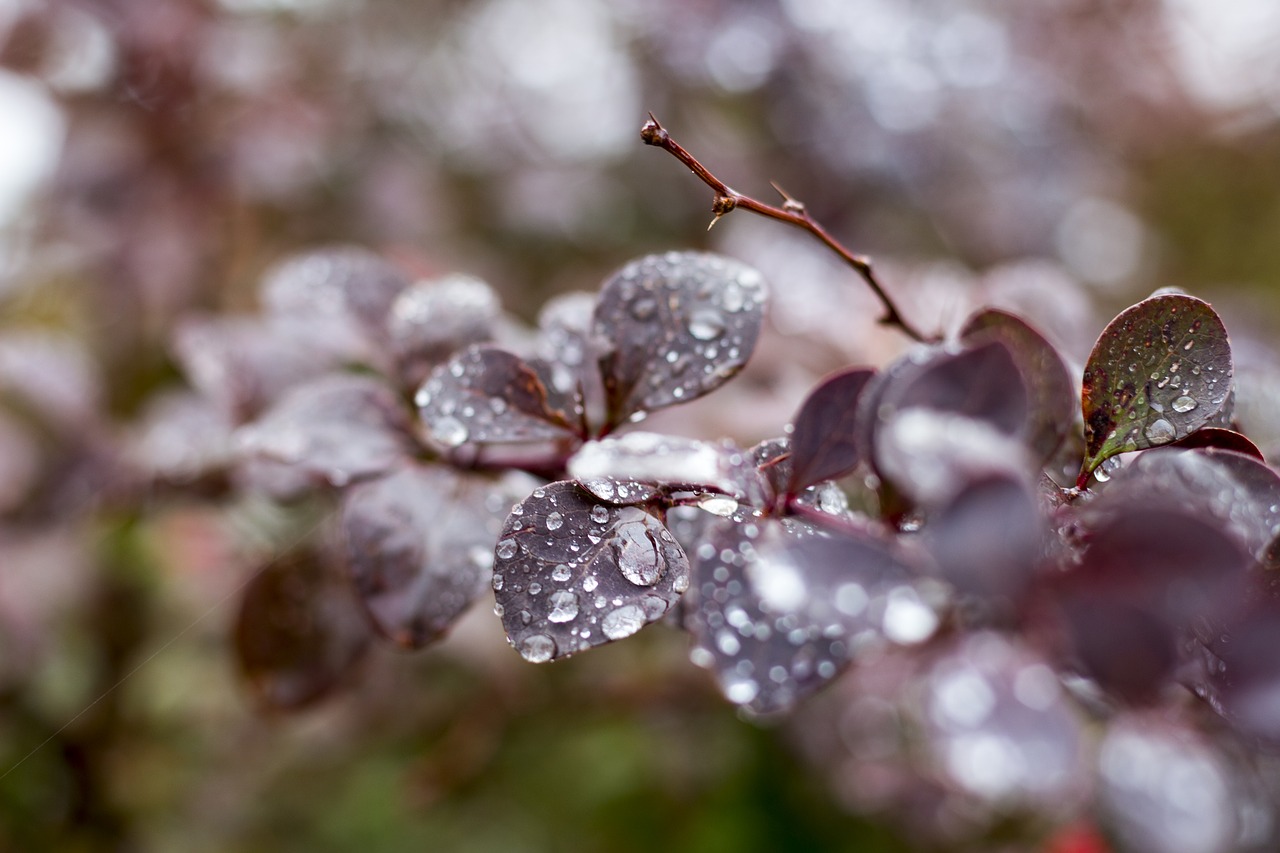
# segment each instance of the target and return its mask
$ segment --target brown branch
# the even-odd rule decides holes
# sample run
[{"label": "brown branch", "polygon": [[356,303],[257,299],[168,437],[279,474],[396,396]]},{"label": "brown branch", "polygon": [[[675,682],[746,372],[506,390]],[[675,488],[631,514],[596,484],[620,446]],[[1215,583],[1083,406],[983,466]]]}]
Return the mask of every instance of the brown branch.
[{"label": "brown branch", "polygon": [[734,209],[741,208],[803,229],[820,241],[852,267],[882,303],[885,312],[878,323],[896,327],[909,337],[919,342],[932,341],[904,318],[879,281],[868,258],[852,253],[823,228],[808,212],[803,203],[789,196],[774,183],[775,188],[783,198],[782,206],[770,205],[735,191],[706,168],[701,162],[674,140],[650,112],[649,117],[642,127],[641,137],[645,144],[664,149],[687,167],[715,193],[712,209],[713,215],[712,225]]}]

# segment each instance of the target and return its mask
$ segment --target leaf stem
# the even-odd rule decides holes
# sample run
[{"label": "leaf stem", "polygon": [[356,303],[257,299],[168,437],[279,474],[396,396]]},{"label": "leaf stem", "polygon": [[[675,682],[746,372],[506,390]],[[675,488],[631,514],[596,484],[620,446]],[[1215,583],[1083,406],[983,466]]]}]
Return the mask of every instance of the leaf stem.
[{"label": "leaf stem", "polygon": [[868,258],[853,253],[837,240],[810,215],[803,203],[789,196],[778,185],[773,186],[784,198],[782,206],[774,206],[735,191],[703,165],[700,161],[673,139],[650,112],[648,119],[641,128],[641,137],[645,144],[661,148],[676,158],[715,193],[712,224],[736,208],[743,208],[759,215],[792,225],[808,232],[834,252],[858,274],[881,302],[884,312],[878,322],[898,329],[917,342],[933,341],[905,319],[878,279]]}]

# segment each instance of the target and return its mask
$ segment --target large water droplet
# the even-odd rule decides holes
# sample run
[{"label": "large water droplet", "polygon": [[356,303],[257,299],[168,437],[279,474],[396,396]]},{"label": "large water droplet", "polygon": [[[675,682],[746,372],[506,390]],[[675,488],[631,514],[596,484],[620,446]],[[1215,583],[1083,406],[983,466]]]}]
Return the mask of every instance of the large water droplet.
[{"label": "large water droplet", "polygon": [[633,635],[645,625],[645,618],[643,610],[637,605],[629,604],[613,610],[604,617],[601,624],[603,632],[609,639],[616,640]]},{"label": "large water droplet", "polygon": [[556,647],[554,640],[549,636],[542,634],[535,634],[527,637],[521,642],[519,649],[522,656],[527,660],[534,663],[542,663],[550,660],[555,653]]},{"label": "large water droplet", "polygon": [[497,557],[501,559],[510,559],[516,555],[518,548],[518,543],[512,538],[507,538],[502,540],[497,544],[496,551]]},{"label": "large water droplet", "polygon": [[629,522],[618,526],[611,543],[615,551],[618,565],[624,577],[630,582],[638,586],[650,586],[657,582],[662,573],[662,561],[658,551],[658,545],[649,535],[644,525],[639,522]]},{"label": "large water droplet", "polygon": [[592,521],[598,524],[603,524],[608,522],[609,518],[609,512],[607,508],[602,506],[597,505],[592,508],[590,512],[590,517]]},{"label": "large water droplet", "polygon": [[1198,404],[1194,398],[1185,395],[1176,399],[1172,404],[1173,410],[1180,413],[1190,412],[1196,408]]},{"label": "large water droplet", "polygon": [[554,569],[551,575],[552,579],[557,582],[564,582],[570,579],[571,575],[571,570],[567,564],[559,564]]},{"label": "large water droplet", "polygon": [[724,319],[718,311],[704,308],[696,310],[689,319],[688,331],[692,337],[701,341],[709,341],[719,337],[724,333],[726,326]]},{"label": "large water droplet", "polygon": [[579,608],[577,595],[567,590],[559,590],[551,595],[549,600],[552,608],[547,617],[549,621],[556,623],[562,623],[571,621],[578,616]]},{"label": "large water droplet", "polygon": [[737,511],[739,504],[737,500],[731,497],[720,495],[713,495],[698,502],[698,507],[712,514],[724,517],[730,517]]},{"label": "large water droplet", "polygon": [[1147,439],[1154,445],[1164,444],[1173,441],[1176,436],[1176,432],[1172,424],[1167,420],[1163,418],[1159,418],[1147,426],[1144,432]]},{"label": "large water droplet", "polygon": [[588,576],[583,579],[582,584],[584,591],[591,592],[595,590],[599,582],[595,576]]},{"label": "large water droplet", "polygon": [[459,420],[453,417],[444,417],[435,421],[431,426],[431,432],[435,439],[447,447],[456,447],[467,441],[469,433],[466,426]]},{"label": "large water droplet", "polygon": [[563,525],[563,516],[558,512],[552,512],[547,516],[546,523],[547,529],[550,531],[554,531],[560,529]]}]

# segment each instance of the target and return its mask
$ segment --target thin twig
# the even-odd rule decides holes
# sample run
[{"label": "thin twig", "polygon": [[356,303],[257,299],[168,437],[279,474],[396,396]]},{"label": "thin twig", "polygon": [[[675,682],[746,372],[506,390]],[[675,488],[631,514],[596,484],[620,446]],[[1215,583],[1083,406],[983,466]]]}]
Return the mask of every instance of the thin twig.
[{"label": "thin twig", "polygon": [[687,167],[715,193],[712,209],[713,215],[712,225],[722,217],[735,209],[740,208],[789,224],[807,231],[843,259],[859,275],[881,302],[885,312],[878,323],[896,327],[908,336],[919,342],[932,341],[904,318],[877,278],[868,258],[852,253],[811,217],[804,204],[788,195],[774,183],[775,188],[783,198],[782,206],[770,205],[735,191],[706,168],[701,162],[674,140],[650,112],[641,130],[641,138],[646,144],[664,149]]}]

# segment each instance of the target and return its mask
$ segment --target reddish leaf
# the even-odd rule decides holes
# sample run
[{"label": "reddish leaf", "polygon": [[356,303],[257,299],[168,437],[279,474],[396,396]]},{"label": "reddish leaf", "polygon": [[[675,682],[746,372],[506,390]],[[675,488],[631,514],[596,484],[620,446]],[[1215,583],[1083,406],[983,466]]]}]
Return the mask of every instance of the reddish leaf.
[{"label": "reddish leaf", "polygon": [[791,473],[787,487],[787,493],[794,494],[820,481],[836,478],[851,471],[859,461],[855,427],[859,396],[875,373],[872,369],[855,368],[838,373],[822,381],[806,398],[795,418],[790,457]]},{"label": "reddish leaf", "polygon": [[1220,318],[1206,302],[1186,295],[1174,294],[1151,297],[1124,311],[1107,326],[1090,355],[1084,372],[1082,402],[1087,453],[1076,485],[1083,488],[1100,462],[1118,453],[1169,444],[1210,423],[1223,407],[1231,390],[1233,367],[1228,336]]},{"label": "reddish leaf", "polygon": [[1171,446],[1183,449],[1193,449],[1200,448],[1232,451],[1246,455],[1265,463],[1264,457],[1261,451],[1247,436],[1233,430],[1220,427],[1203,427],[1175,442]]},{"label": "reddish leaf", "polygon": [[1003,342],[1017,365],[1024,380],[1029,400],[1028,444],[1042,461],[1051,457],[1070,429],[1076,407],[1076,396],[1072,380],[1062,357],[1043,335],[1017,316],[997,309],[987,309],[972,316],[961,331],[962,341],[971,346],[992,340]]},{"label": "reddish leaf", "polygon": [[256,696],[267,708],[291,711],[319,700],[348,678],[367,648],[368,630],[344,580],[326,560],[310,550],[300,550],[279,557],[257,573],[244,590],[234,628],[234,646],[240,668]]}]

